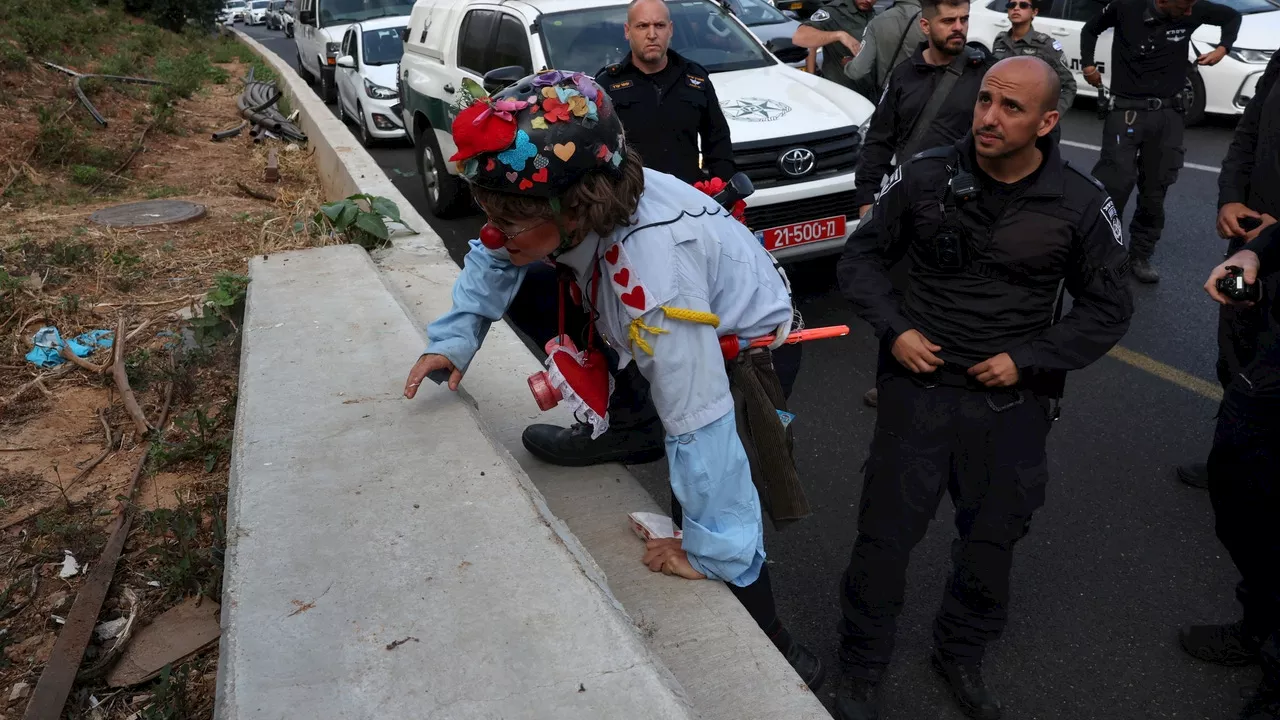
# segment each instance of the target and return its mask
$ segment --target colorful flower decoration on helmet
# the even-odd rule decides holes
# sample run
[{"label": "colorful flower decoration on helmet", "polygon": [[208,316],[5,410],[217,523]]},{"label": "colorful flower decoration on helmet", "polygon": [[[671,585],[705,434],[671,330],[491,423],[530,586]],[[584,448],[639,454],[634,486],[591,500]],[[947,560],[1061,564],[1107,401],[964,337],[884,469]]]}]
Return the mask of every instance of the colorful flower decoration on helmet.
[{"label": "colorful flower decoration on helmet", "polygon": [[491,97],[472,82],[463,95],[473,99],[456,117],[451,128],[458,151],[450,158],[464,178],[472,184],[499,192],[556,198],[587,173],[599,169],[617,176],[626,157],[624,130],[608,96],[592,78],[582,73],[547,70],[520,80]]}]

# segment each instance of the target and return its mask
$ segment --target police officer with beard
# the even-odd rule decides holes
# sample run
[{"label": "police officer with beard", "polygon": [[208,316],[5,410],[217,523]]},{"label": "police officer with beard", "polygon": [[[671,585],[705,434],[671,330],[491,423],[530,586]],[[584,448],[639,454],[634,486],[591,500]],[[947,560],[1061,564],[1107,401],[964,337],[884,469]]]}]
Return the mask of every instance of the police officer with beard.
[{"label": "police officer with beard", "polygon": [[[988,720],[1001,717],[1000,704],[986,687],[980,668],[985,650],[1006,625],[1013,548],[1044,501],[1047,479],[1046,438],[1067,372],[1085,367],[1107,353],[1125,334],[1134,308],[1127,282],[1128,262],[1119,227],[1104,210],[1107,194],[1088,174],[1064,161],[1049,134],[1058,121],[1059,82],[1052,68],[1036,57],[1022,56],[999,61],[984,77],[973,113],[972,133],[953,145],[926,150],[901,164],[848,242],[837,267],[841,290],[882,339],[877,382],[882,397],[862,488],[857,538],[842,584],[841,659],[851,665],[852,687],[836,699],[839,720],[877,719],[876,687],[893,651],[896,619],[904,603],[905,574],[910,552],[925,534],[945,490],[956,507],[957,538],[953,543],[953,571],[934,625],[933,665],[967,715]],[[904,257],[912,260],[902,298],[895,297],[888,269]],[[1074,300],[1070,313],[1060,318],[1063,286]]]},{"label": "police officer with beard", "polygon": [[1210,66],[1220,62],[1235,42],[1241,23],[1240,13],[1233,8],[1205,0],[1113,0],[1100,14],[1086,23],[1081,32],[1081,62],[1086,81],[1099,88],[1103,81],[1094,61],[1097,37],[1113,27],[1111,105],[1104,124],[1101,155],[1091,174],[1103,183],[1115,204],[1115,215],[1119,219],[1136,182],[1138,189],[1137,208],[1130,226],[1130,248],[1134,276],[1143,283],[1159,282],[1159,275],[1150,262],[1164,225],[1164,198],[1183,164],[1183,90],[1187,81],[1189,41],[1195,30],[1205,24],[1221,26],[1221,37],[1216,49],[1197,58],[1198,65]]}]

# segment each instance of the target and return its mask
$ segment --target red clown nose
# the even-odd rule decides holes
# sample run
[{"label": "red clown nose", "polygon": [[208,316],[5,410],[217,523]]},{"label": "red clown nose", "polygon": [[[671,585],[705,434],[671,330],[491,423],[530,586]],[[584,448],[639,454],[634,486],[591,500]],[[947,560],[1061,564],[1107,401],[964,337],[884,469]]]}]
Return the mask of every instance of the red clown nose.
[{"label": "red clown nose", "polygon": [[479,239],[485,247],[494,250],[504,247],[507,241],[507,236],[500,230],[491,224],[486,223],[482,228],[479,234]]}]

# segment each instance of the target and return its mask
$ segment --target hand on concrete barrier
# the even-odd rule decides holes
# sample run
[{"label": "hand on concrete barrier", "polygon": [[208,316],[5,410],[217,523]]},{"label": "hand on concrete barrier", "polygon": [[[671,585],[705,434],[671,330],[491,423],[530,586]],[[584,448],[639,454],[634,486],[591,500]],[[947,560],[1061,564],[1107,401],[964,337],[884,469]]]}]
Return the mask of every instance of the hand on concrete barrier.
[{"label": "hand on concrete barrier", "polygon": [[652,571],[694,580],[706,579],[705,575],[696,571],[688,561],[687,554],[682,547],[682,539],[666,538],[646,541],[647,549],[642,561]]},{"label": "hand on concrete barrier", "polygon": [[453,391],[457,390],[463,375],[446,356],[435,354],[424,354],[417,361],[409,373],[404,392],[405,397],[411,399],[415,396],[420,385],[429,374],[438,370],[446,370],[450,371],[448,382],[449,389]]}]

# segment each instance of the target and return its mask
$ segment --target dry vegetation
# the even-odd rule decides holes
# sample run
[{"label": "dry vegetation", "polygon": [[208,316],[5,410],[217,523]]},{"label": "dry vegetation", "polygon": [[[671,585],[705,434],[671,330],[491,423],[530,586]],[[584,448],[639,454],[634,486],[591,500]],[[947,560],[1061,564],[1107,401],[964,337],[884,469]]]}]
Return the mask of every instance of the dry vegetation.
[{"label": "dry vegetation", "polygon": [[[8,701],[13,685],[24,682],[34,688],[85,574],[58,577],[67,550],[81,563],[95,564],[116,511],[134,512],[132,529],[99,621],[135,614],[142,625],[187,596],[220,597],[227,471],[236,401],[239,321],[244,310],[247,257],[332,242],[308,220],[320,206],[320,192],[307,149],[267,141],[280,152],[280,183],[262,183],[268,145],[255,145],[247,134],[215,144],[209,134],[238,124],[235,102],[252,57],[232,40],[195,32],[179,36],[128,17],[116,8],[57,2],[57,18],[41,20],[41,2],[8,0],[0,11],[0,239],[0,719],[21,717],[26,700]],[[113,645],[94,638],[80,668],[88,671],[73,691],[63,715],[69,718],[171,720],[211,717],[217,650],[168,669],[161,678],[132,688],[108,688],[103,677]],[[121,320],[127,329],[123,363],[143,417],[155,425],[170,392],[169,420],[156,432],[142,434],[109,373],[65,364],[43,371],[24,359],[37,329],[54,325],[66,339],[94,329],[114,329]],[[206,206],[205,218],[178,225],[116,231],[89,219],[98,208],[154,197],[184,199]],[[41,65],[45,59],[82,71],[157,77],[172,83],[162,89],[91,82],[89,96],[109,122],[101,128],[73,98],[69,77]],[[122,500],[134,470],[147,455],[138,494]],[[100,368],[110,363],[112,350],[97,350],[86,362]],[[248,196],[239,184],[278,196],[268,202]]]}]

